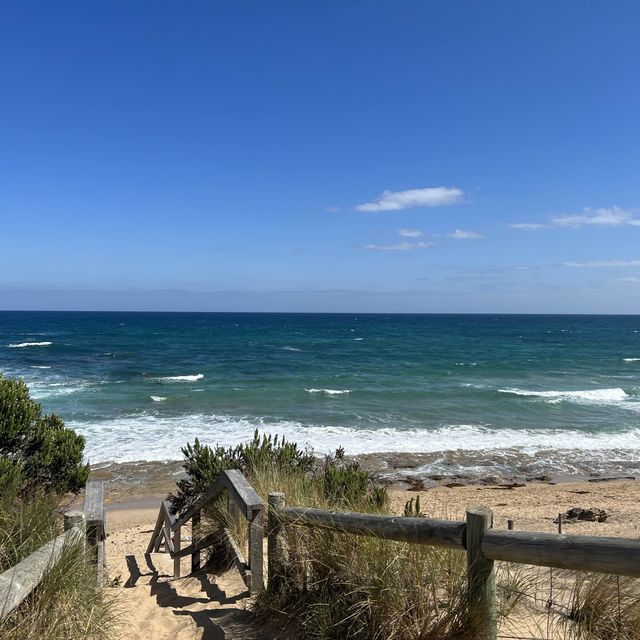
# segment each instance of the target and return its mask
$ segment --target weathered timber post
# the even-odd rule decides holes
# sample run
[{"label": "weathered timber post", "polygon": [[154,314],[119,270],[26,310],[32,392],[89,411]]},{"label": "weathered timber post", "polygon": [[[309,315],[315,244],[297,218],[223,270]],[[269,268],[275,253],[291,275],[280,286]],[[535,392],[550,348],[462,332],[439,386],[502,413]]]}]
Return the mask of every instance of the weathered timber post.
[{"label": "weathered timber post", "polygon": [[514,520],[512,519],[508,519],[507,522],[507,526],[508,530],[513,530],[514,528]]},{"label": "weathered timber post", "polygon": [[[173,565],[174,578],[181,578],[181,558],[179,554],[181,547],[181,527],[179,527],[174,531],[173,542],[174,553],[177,554],[174,558]],[[169,530],[169,536],[170,534],[170,528]]]},{"label": "weathered timber post", "polygon": [[281,591],[284,585],[284,559],[285,546],[283,538],[282,526],[277,511],[285,507],[285,498],[284,493],[278,492],[272,492],[268,494],[268,521],[267,532],[268,554],[268,581],[267,588],[269,592],[273,594]]},{"label": "weathered timber post", "polygon": [[492,525],[493,515],[490,509],[480,507],[468,509],[466,513],[466,538],[468,585],[468,606],[469,620],[473,638],[479,640],[496,640],[497,635],[496,592],[494,562],[484,557],[481,550],[482,540],[485,533]]},{"label": "weathered timber post", "polygon": [[64,512],[64,531],[67,531],[71,529],[76,529],[80,531],[85,538],[86,536],[86,517],[84,512],[79,510]]},{"label": "weathered timber post", "polygon": [[64,513],[64,531],[74,530],[77,540],[82,543],[83,552],[83,556],[86,557],[87,537],[87,531],[86,516],[83,511],[75,510]]},{"label": "weathered timber post", "polygon": [[192,551],[191,560],[191,571],[192,573],[200,569],[201,563],[201,553],[200,549],[196,549],[198,538],[200,533],[201,511],[197,511],[192,517],[191,522],[191,531],[192,547],[197,550]]},{"label": "weathered timber post", "polygon": [[250,592],[252,595],[262,592],[264,588],[263,565],[263,545],[264,531],[263,527],[264,511],[263,506],[258,509],[254,509],[251,514],[251,518],[248,524],[248,554],[249,566],[252,578]]}]

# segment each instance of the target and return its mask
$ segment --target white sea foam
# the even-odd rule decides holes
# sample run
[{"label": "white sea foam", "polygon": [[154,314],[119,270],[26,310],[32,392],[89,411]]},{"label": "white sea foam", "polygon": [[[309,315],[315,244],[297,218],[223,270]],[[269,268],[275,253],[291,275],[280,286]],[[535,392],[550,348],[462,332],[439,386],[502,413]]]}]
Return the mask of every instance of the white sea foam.
[{"label": "white sea foam", "polygon": [[69,425],[87,437],[87,456],[94,462],[113,461],[158,460],[181,459],[181,446],[197,437],[204,443],[228,446],[251,439],[256,428],[268,434],[280,434],[293,441],[313,447],[319,454],[330,453],[340,444],[350,455],[377,452],[414,452],[431,453],[452,451],[469,452],[480,458],[483,451],[494,452],[512,450],[527,454],[537,454],[560,460],[567,457],[567,451],[579,450],[603,463],[614,460],[610,451],[615,450],[620,459],[635,461],[640,470],[640,428],[631,428],[613,433],[558,429],[497,429],[486,425],[470,424],[445,425],[432,428],[361,428],[342,426],[308,425],[294,421],[266,422],[262,419],[222,415],[197,414],[169,417],[143,413],[111,420],[86,422],[67,421]]},{"label": "white sea foam", "polygon": [[37,347],[41,347],[53,345],[51,341],[43,341],[41,342],[30,342],[16,343],[12,343],[7,346],[10,348],[14,348]]},{"label": "white sea foam", "polygon": [[301,349],[296,347],[290,346],[285,346],[281,348],[283,349],[281,350],[296,352],[300,352],[303,350]]},{"label": "white sea foam", "polygon": [[640,361],[640,358],[634,357],[635,358],[630,357],[628,358],[624,358],[623,361],[626,362],[635,362]]},{"label": "white sea foam", "polygon": [[91,386],[89,382],[75,381],[67,382],[41,382],[43,383],[35,382],[29,383],[30,394],[34,399],[41,400],[58,397],[72,395],[86,390]]},{"label": "white sea foam", "polygon": [[155,402],[161,402],[166,401],[167,398],[166,397],[158,396],[151,395],[150,398]]},{"label": "white sea foam", "polygon": [[51,369],[51,366],[41,365],[33,365],[29,368],[36,369]]},{"label": "white sea foam", "polygon": [[361,341],[364,339],[361,337],[357,338],[353,338],[353,341]]},{"label": "white sea foam", "polygon": [[155,381],[162,382],[193,382],[198,381],[204,379],[204,374],[194,374],[192,375],[170,376],[154,378]]},{"label": "white sea foam", "polygon": [[351,390],[346,390],[324,389],[311,388],[309,389],[305,389],[306,392],[314,394],[319,393],[330,395],[343,395],[351,393]]},{"label": "white sea foam", "polygon": [[617,404],[630,400],[627,394],[622,388],[612,388],[585,390],[567,391],[560,391],[552,390],[548,391],[526,390],[514,388],[498,389],[500,393],[520,396],[535,397],[541,398],[550,403],[558,403],[564,401],[574,402],[582,404]]}]

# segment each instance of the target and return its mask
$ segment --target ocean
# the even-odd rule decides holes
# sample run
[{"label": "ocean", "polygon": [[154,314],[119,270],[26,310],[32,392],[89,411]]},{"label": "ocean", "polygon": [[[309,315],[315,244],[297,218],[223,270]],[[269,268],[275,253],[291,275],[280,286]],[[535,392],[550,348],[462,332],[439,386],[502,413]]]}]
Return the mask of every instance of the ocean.
[{"label": "ocean", "polygon": [[325,454],[342,445],[350,455],[380,452],[425,454],[410,473],[476,476],[486,474],[572,474],[581,475],[640,474],[640,316],[299,314],[0,312],[0,373],[24,379],[45,411],[58,413],[67,424],[87,436],[86,454],[91,463],[172,460],[181,459],[181,446],[197,437],[208,444],[231,445],[250,438],[255,429],[288,437]]}]

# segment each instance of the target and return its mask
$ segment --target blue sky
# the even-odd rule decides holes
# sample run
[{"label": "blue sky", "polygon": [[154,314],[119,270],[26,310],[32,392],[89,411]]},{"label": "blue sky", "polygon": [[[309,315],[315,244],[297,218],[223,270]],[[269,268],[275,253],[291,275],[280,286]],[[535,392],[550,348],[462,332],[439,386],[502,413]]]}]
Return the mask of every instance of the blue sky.
[{"label": "blue sky", "polygon": [[640,313],[640,6],[638,2],[323,1],[109,2],[3,2],[0,7],[0,308],[57,309]]}]

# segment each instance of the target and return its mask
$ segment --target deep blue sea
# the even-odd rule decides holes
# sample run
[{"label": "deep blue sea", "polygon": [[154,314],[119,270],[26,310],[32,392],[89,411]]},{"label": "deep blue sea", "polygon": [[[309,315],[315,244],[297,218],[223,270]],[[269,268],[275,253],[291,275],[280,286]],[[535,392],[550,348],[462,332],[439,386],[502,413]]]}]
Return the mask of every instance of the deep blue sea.
[{"label": "deep blue sea", "polygon": [[431,452],[427,471],[465,472],[496,467],[504,471],[579,473],[583,474],[640,473],[640,316],[228,314],[0,312],[0,370],[4,376],[23,377],[46,411],[53,411],[86,436],[90,462],[180,459],[180,446],[196,437],[208,443],[232,444],[249,438],[256,428],[284,435],[325,453],[343,445],[348,453],[387,452]]}]

